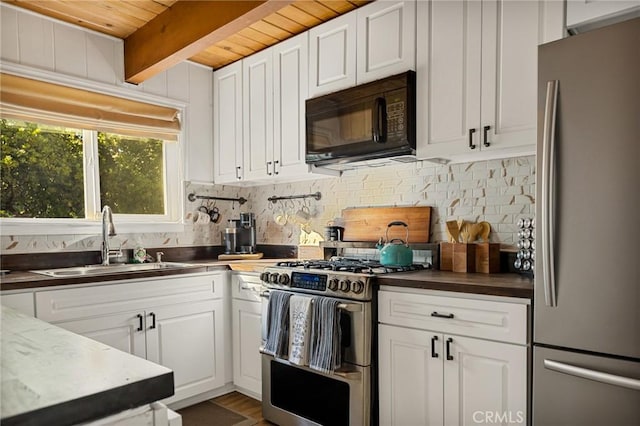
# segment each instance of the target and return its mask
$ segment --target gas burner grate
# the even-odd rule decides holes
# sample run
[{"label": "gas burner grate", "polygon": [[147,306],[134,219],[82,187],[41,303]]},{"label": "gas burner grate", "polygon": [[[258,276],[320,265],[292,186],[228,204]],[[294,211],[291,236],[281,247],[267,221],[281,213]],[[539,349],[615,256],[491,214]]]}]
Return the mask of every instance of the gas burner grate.
[{"label": "gas burner grate", "polygon": [[398,272],[405,272],[426,269],[430,269],[430,265],[414,264],[407,266],[383,266],[376,260],[339,257],[333,257],[329,260],[288,261],[279,262],[277,266],[318,270],[346,272],[377,275]]}]

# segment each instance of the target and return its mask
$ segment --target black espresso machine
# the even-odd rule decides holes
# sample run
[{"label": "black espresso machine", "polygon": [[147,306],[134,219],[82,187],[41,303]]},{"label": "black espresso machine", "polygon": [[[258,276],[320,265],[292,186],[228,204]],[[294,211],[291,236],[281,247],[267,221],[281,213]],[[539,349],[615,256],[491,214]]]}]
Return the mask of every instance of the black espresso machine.
[{"label": "black espresso machine", "polygon": [[250,254],[256,252],[256,233],[255,218],[253,213],[240,213],[240,219],[229,219],[226,227],[222,233],[222,238],[225,248],[225,254]]}]

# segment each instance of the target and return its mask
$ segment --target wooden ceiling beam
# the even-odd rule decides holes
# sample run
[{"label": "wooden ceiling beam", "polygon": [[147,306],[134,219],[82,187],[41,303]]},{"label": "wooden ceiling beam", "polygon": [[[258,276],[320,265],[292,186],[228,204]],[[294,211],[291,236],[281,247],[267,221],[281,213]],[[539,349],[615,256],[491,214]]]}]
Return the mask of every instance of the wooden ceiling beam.
[{"label": "wooden ceiling beam", "polygon": [[138,84],[219,42],[290,4],[294,0],[236,1],[178,1],[165,11],[126,38],[124,43],[125,81]]}]

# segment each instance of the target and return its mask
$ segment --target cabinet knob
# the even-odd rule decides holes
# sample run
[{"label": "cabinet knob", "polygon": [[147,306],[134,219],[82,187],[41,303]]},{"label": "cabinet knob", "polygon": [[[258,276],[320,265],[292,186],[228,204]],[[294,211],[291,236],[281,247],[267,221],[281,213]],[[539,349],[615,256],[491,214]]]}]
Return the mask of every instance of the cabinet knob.
[{"label": "cabinet knob", "polygon": [[476,146],[473,142],[473,135],[476,131],[476,129],[475,128],[471,128],[470,130],[469,128],[469,148],[471,149],[475,149],[476,147]]}]

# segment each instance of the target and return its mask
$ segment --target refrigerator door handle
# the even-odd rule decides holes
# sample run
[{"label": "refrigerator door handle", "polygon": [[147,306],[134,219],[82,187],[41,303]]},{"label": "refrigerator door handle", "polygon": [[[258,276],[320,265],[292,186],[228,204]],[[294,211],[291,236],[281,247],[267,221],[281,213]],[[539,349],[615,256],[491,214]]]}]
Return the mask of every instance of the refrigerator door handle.
[{"label": "refrigerator door handle", "polygon": [[553,307],[557,306],[556,296],[553,230],[554,230],[555,208],[554,188],[555,184],[555,135],[558,89],[559,80],[552,80],[547,82],[543,129],[542,142],[542,164],[541,179],[542,191],[541,208],[542,216],[540,222],[541,227],[542,259],[542,276],[546,306]]},{"label": "refrigerator door handle", "polygon": [[640,391],[640,380],[628,377],[616,375],[595,370],[592,370],[564,363],[548,359],[544,359],[543,363],[545,368],[555,371],[586,379],[616,386]]}]

